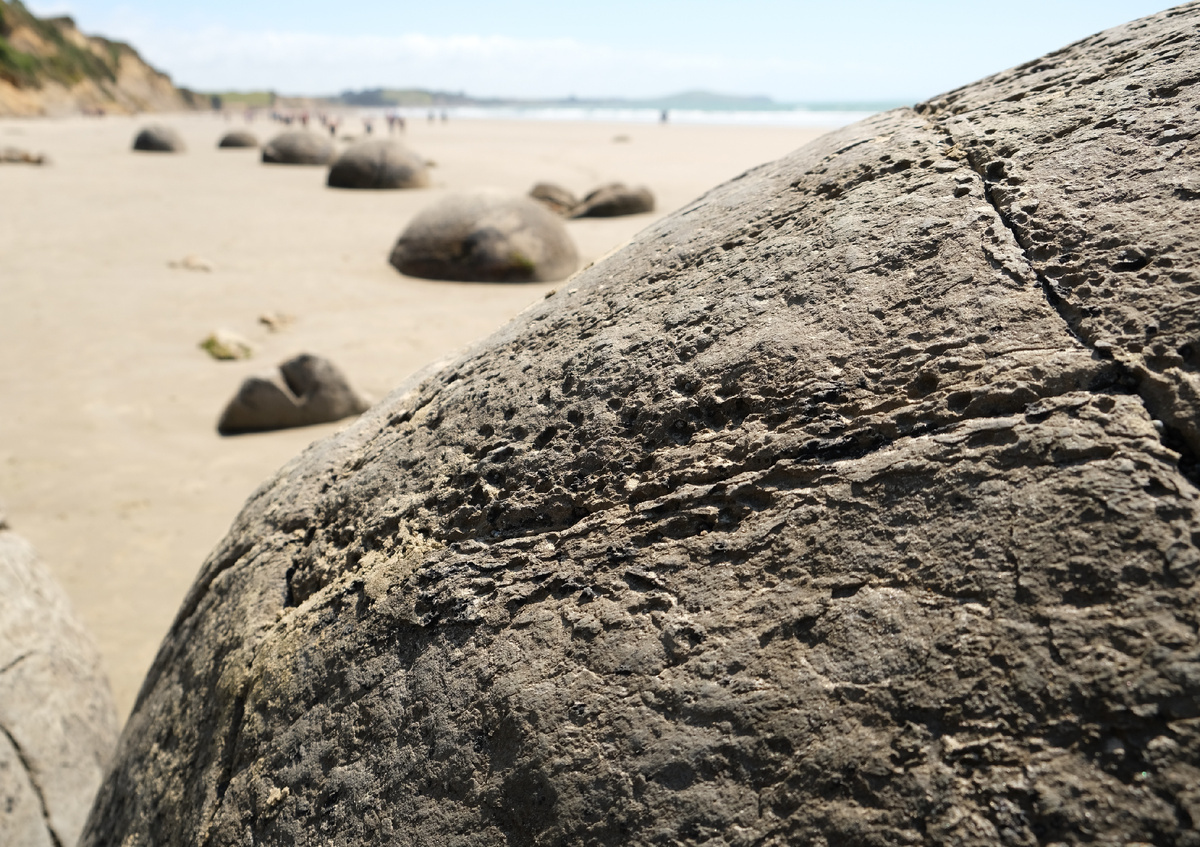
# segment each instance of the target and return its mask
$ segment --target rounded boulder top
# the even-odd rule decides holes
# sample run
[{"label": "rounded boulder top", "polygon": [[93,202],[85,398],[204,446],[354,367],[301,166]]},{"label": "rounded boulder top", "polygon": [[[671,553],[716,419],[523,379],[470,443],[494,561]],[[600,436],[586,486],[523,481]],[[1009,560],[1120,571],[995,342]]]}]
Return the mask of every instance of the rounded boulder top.
[{"label": "rounded boulder top", "polygon": [[179,153],[186,151],[186,145],[177,131],[170,127],[162,125],[153,125],[144,128],[139,132],[134,141],[133,147],[134,151]]},{"label": "rounded boulder top", "polygon": [[425,187],[429,185],[428,162],[400,143],[384,139],[376,139],[356,143],[344,152],[333,164],[328,175],[327,183],[329,187],[356,189],[400,189]]},{"label": "rounded boulder top", "polygon": [[334,156],[333,144],[325,137],[311,132],[299,130],[285,132],[272,139],[262,148],[262,162],[273,164],[318,165],[327,165]]},{"label": "rounded boulder top", "polygon": [[220,140],[218,144],[218,148],[228,149],[245,148],[257,148],[259,145],[259,140],[255,134],[247,130],[233,130],[226,133]]},{"label": "rounded boulder top", "polygon": [[496,282],[550,281],[564,279],[577,268],[578,258],[576,247],[561,221],[552,213],[531,199],[496,191],[482,191],[477,193],[452,195],[419,213],[400,236],[390,256],[390,263],[404,274],[429,279]]}]

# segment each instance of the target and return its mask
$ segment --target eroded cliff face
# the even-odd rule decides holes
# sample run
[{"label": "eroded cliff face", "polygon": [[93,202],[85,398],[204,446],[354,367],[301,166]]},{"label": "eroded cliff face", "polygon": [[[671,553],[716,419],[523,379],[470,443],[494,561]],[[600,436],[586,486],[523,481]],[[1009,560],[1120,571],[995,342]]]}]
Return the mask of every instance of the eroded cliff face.
[{"label": "eroded cliff face", "polygon": [[209,106],[207,99],[175,87],[168,76],[147,65],[130,45],[81,34],[69,17],[38,19],[19,2],[0,2],[0,116],[56,115],[98,111],[121,113],[180,110]]},{"label": "eroded cliff face", "polygon": [[1200,501],[1196,485],[1197,199],[1200,3],[1115,29],[919,107],[877,115],[723,185],[648,230],[460,359],[416,377],[340,435],[313,446],[257,492],[201,572],[152,668],[89,823],[83,844],[978,844],[1111,843],[1200,844]]}]

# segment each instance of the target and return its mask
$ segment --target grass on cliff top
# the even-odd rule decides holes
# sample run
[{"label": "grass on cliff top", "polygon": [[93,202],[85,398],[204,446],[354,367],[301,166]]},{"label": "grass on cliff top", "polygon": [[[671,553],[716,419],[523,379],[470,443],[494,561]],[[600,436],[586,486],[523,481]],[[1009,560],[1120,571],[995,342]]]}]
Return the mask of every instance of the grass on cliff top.
[{"label": "grass on cliff top", "polygon": [[[85,79],[92,79],[102,83],[116,81],[116,71],[123,46],[118,43],[101,40],[107,47],[107,61],[89,50],[76,46],[65,38],[61,26],[73,25],[69,18],[44,20],[36,17],[18,0],[7,2],[0,0],[0,77],[19,88],[40,88],[48,80],[71,86]],[[51,46],[51,53],[42,56],[17,50],[7,38],[19,25],[28,27]]]}]

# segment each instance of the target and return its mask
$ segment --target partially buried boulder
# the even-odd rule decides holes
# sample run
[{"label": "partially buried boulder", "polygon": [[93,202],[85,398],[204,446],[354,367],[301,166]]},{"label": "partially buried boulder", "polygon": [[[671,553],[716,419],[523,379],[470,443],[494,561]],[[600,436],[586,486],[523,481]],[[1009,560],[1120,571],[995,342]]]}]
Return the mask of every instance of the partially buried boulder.
[{"label": "partially buried boulder", "polygon": [[151,670],[83,844],[843,844],[1199,844],[1200,806],[1200,384],[1197,380],[1200,153],[1187,120],[1200,106],[1200,3],[1116,29],[918,107],[879,114],[732,181],[668,217],[453,363],[409,382],[344,432],[313,446],[259,490],[202,569]]},{"label": "partially buried boulder", "polygon": [[613,217],[652,212],[656,206],[653,195],[646,187],[630,187],[620,183],[613,183],[596,189],[590,193],[577,205],[570,210],[569,216],[573,218],[588,217]]},{"label": "partially buried boulder", "polygon": [[552,281],[568,277],[578,266],[578,255],[574,244],[561,221],[539,204],[527,198],[491,191],[448,196],[419,213],[400,236],[390,256],[390,263],[404,274],[429,279],[498,282]]},{"label": "partially buried boulder", "polygon": [[424,187],[429,185],[428,162],[399,143],[383,139],[378,139],[356,143],[345,151],[333,164],[328,175],[327,184],[331,187],[358,189],[399,189]]},{"label": "partially buried boulder", "polygon": [[579,201],[577,197],[567,189],[557,184],[541,182],[535,185],[531,190],[529,196],[557,214],[565,215],[578,205]]},{"label": "partially buried boulder", "polygon": [[253,133],[247,130],[232,130],[223,135],[218,144],[218,148],[231,149],[257,148],[259,145],[258,137]]},{"label": "partially buried boulder", "polygon": [[170,127],[161,125],[153,125],[145,128],[139,132],[134,141],[133,147],[134,151],[153,152],[183,152],[187,149],[182,138],[176,130]]},{"label": "partially buried boulder", "polygon": [[72,611],[64,593],[38,559],[32,546],[0,523],[0,844],[24,847],[59,847],[76,843],[116,743],[118,723],[109,686],[93,642]]},{"label": "partially buried boulder", "polygon": [[244,380],[237,393],[224,410],[218,422],[218,432],[227,435],[275,430],[336,421],[365,411],[370,404],[350,386],[345,376],[332,362],[317,356],[303,354],[280,364],[278,373],[267,376],[253,376]]},{"label": "partially buried boulder", "polygon": [[334,156],[334,148],[329,139],[322,135],[302,130],[284,132],[271,140],[262,149],[262,162],[272,164],[309,165],[327,165]]}]

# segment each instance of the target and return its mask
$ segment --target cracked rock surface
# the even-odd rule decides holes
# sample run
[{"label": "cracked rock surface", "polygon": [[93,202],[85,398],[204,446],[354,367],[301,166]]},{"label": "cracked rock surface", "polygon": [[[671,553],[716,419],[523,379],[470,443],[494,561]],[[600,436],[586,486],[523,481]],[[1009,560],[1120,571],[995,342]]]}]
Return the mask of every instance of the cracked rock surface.
[{"label": "cracked rock surface", "polygon": [[83,844],[958,844],[1128,843],[1200,845],[1200,661],[1193,371],[1183,348],[1195,341],[1196,149],[1200,4],[1190,4],[1107,33],[919,107],[877,115],[723,185],[653,227],[458,360],[417,376],[344,432],[309,449],[257,492],[202,570],[150,672],[88,826]]},{"label": "cracked rock surface", "polygon": [[40,563],[32,546],[0,523],[0,844],[21,847],[67,847],[75,844],[117,741],[118,725],[110,690],[94,644],[70,609],[66,595]]}]

